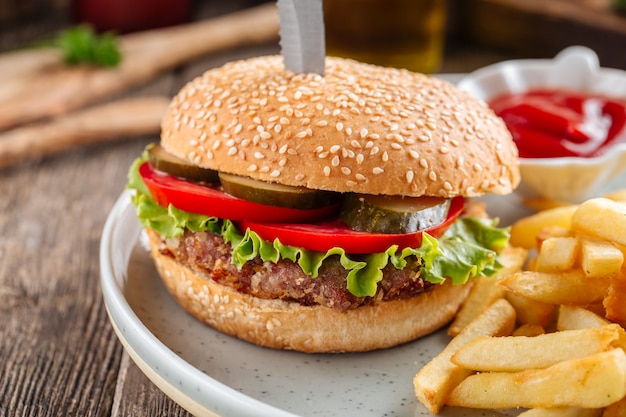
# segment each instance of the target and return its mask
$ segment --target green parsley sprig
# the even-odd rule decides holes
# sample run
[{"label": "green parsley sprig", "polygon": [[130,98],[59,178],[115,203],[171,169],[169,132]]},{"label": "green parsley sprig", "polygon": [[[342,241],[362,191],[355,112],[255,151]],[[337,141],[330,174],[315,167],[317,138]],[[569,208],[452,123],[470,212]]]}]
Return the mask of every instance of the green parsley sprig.
[{"label": "green parsley sprig", "polygon": [[121,53],[119,49],[116,34],[109,32],[98,35],[90,25],[79,25],[67,29],[60,32],[55,40],[54,44],[62,49],[66,63],[71,65],[82,64],[88,64],[107,67],[113,67],[118,65],[121,60]]}]

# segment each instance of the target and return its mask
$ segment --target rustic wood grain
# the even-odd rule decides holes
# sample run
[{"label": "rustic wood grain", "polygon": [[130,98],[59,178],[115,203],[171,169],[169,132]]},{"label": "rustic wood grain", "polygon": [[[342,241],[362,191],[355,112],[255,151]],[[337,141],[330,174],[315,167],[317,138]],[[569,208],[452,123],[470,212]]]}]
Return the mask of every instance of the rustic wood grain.
[{"label": "rustic wood grain", "polygon": [[129,143],[116,148],[96,147],[67,153],[57,158],[45,159],[34,165],[26,164],[3,172],[0,176],[0,237],[0,321],[3,325],[0,329],[0,415],[85,416],[109,416],[121,354],[121,347],[108,323],[100,292],[98,256],[99,238],[107,214],[124,184],[126,172],[132,154],[140,151],[139,143]]}]

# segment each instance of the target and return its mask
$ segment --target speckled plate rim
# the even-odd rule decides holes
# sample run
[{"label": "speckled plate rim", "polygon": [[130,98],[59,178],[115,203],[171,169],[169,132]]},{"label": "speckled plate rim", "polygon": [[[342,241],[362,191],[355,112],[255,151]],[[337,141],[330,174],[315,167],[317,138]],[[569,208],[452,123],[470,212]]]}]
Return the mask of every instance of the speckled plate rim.
[{"label": "speckled plate rim", "polygon": [[100,261],[101,285],[106,308],[116,334],[134,362],[158,388],[192,414],[199,417],[214,417],[218,416],[239,417],[298,417],[295,415],[252,398],[213,379],[188,363],[166,346],[144,326],[124,297],[123,290],[117,279],[124,273],[118,268],[125,268],[125,265],[114,265],[112,254],[116,251],[121,251],[121,256],[127,254],[126,259],[130,256],[131,248],[114,246],[116,234],[123,228],[124,233],[135,238],[127,241],[137,242],[141,229],[136,219],[131,223],[124,223],[124,214],[133,208],[130,201],[131,192],[126,189],[117,200],[106,221],[101,238]]}]

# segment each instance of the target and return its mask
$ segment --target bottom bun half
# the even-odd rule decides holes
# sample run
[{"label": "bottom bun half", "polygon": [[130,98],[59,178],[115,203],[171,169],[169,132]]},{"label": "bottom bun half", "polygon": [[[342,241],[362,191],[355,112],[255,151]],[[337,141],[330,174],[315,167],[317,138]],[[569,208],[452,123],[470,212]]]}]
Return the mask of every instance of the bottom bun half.
[{"label": "bottom bun half", "polygon": [[408,299],[389,301],[345,311],[340,311],[322,306],[304,306],[293,302],[263,299],[238,292],[232,288],[217,283],[205,275],[186,266],[159,251],[161,242],[157,233],[149,229],[148,234],[152,257],[158,272],[169,292],[186,311],[204,323],[222,332],[254,344],[275,349],[295,350],[310,353],[335,352],[356,352],[387,348],[402,344],[436,331],[450,322],[467,296],[470,285],[437,285],[421,295]]}]

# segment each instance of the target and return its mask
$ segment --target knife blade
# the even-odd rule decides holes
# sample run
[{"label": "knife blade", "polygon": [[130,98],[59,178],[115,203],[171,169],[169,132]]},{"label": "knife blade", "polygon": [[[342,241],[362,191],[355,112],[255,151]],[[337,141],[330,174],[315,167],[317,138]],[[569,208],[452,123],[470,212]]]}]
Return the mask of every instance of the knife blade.
[{"label": "knife blade", "polygon": [[315,73],[324,76],[326,51],[325,44],[325,36],[323,12],[323,0],[277,0],[278,5],[280,24],[280,44],[286,69],[300,73]]}]

